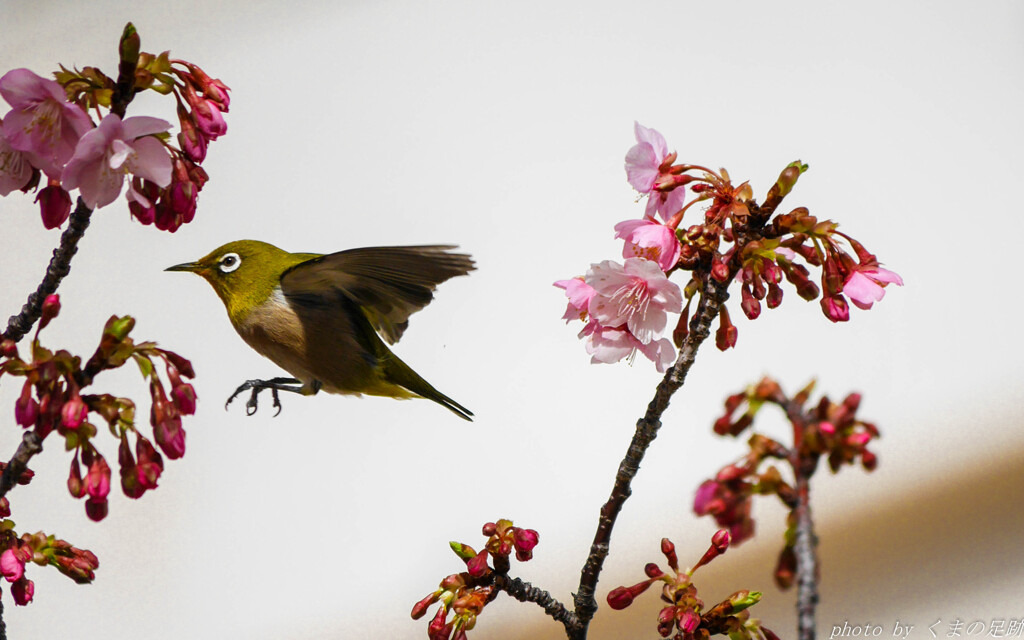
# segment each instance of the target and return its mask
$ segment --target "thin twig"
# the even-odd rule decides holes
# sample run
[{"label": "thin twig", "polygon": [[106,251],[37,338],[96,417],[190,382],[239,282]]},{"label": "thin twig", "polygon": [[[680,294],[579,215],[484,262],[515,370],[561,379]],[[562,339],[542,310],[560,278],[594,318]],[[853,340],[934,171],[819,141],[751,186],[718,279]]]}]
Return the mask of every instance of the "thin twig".
[{"label": "thin twig", "polygon": [[572,628],[566,627],[570,640],[582,640],[586,638],[588,626],[598,608],[595,597],[596,587],[604,561],[608,554],[611,533],[620,510],[631,494],[631,483],[637,472],[647,449],[656,436],[661,424],[660,419],[672,396],[683,384],[696,356],[698,348],[710,334],[710,328],[722,305],[728,297],[727,289],[732,277],[722,284],[707,276],[696,312],[690,322],[690,329],[676,361],[659,384],[643,418],[637,422],[635,433],[625,456],[620,465],[610,497],[600,511],[599,523],[588,558],[582,571],[579,587],[574,599],[577,622]]},{"label": "thin twig", "polygon": [[26,431],[24,435],[22,441],[13,457],[6,465],[0,478],[0,497],[4,497],[17,482],[19,477],[26,471],[29,460],[35,455],[42,451],[42,439],[33,431]]}]

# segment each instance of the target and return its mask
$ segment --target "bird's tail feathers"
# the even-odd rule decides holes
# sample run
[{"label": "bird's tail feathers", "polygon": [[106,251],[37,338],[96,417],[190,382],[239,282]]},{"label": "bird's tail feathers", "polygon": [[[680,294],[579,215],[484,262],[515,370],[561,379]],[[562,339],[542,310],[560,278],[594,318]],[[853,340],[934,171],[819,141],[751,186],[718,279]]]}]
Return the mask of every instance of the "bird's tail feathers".
[{"label": "bird's tail feathers", "polygon": [[439,391],[420,376],[410,367],[393,354],[389,353],[387,358],[382,362],[386,378],[391,382],[401,386],[416,395],[433,401],[445,407],[461,418],[468,421],[473,421],[473,412]]}]

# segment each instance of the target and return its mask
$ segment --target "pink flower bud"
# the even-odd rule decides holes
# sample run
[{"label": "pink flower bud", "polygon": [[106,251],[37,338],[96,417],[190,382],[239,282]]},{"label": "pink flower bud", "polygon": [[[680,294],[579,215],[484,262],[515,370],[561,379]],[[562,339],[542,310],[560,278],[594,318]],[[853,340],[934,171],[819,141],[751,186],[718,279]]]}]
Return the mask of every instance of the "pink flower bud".
[{"label": "pink flower bud", "polygon": [[759,316],[761,312],[761,307],[760,303],[751,292],[748,286],[741,287],[741,308],[748,319],[752,320],[756,320]]},{"label": "pink flower bud", "polygon": [[22,606],[26,605],[32,601],[34,594],[34,583],[28,579],[23,577],[11,586],[11,594],[15,601],[16,605]]},{"label": "pink flower bud", "polygon": [[21,394],[15,405],[15,415],[16,423],[26,428],[33,426],[36,422],[39,412],[39,405],[32,396],[32,384],[26,381]]},{"label": "pink flower bud", "polygon": [[110,491],[110,480],[111,470],[102,455],[95,453],[90,465],[85,478],[85,492],[89,495],[91,499],[98,501],[105,501]]},{"label": "pink flower bud", "polygon": [[738,330],[731,322],[726,306],[720,306],[719,319],[720,321],[718,330],[716,332],[716,345],[719,350],[724,351],[735,346],[737,341],[738,334]]},{"label": "pink flower bud", "polygon": [[40,204],[40,210],[44,226],[47,230],[57,228],[67,220],[70,214],[72,202],[68,193],[58,184],[52,184],[39,191],[35,201]]},{"label": "pink flower bud", "polygon": [[77,429],[85,420],[88,414],[88,409],[83,401],[77,391],[73,389],[70,399],[65,402],[61,409],[61,421],[64,427],[71,429]]},{"label": "pink flower bud", "polygon": [[412,619],[417,620],[424,615],[429,607],[438,600],[441,594],[441,591],[436,591],[415,604],[411,612]]},{"label": "pink flower bud", "polygon": [[78,458],[77,456],[72,459],[69,476],[67,482],[68,490],[72,497],[77,498],[81,498],[85,492]]},{"label": "pink flower bud", "polygon": [[470,575],[477,578],[481,577],[490,572],[490,568],[487,563],[488,559],[488,550],[482,550],[474,557],[467,561],[467,570]]},{"label": "pink flower bud", "polygon": [[513,527],[513,542],[516,549],[516,558],[520,561],[526,561],[532,558],[532,551],[539,541],[539,535],[535,530]]},{"label": "pink flower bud", "polygon": [[58,294],[51,294],[46,297],[42,306],[42,310],[39,325],[40,330],[46,327],[52,319],[56,317],[59,313],[61,308],[60,299]]},{"label": "pink flower bud", "polygon": [[665,556],[670,567],[674,570],[678,571],[678,560],[674,545],[668,538],[663,538],[661,541],[661,551]]},{"label": "pink flower bud", "polygon": [[497,531],[497,525],[493,522],[489,522],[482,526],[482,531],[483,535],[488,536],[493,536]]},{"label": "pink flower bud", "polygon": [[172,388],[171,393],[171,399],[182,415],[191,415],[195,414],[197,397],[192,385],[188,383],[180,383]]},{"label": "pink flower bud", "polygon": [[833,436],[836,432],[836,428],[831,422],[823,421],[818,424],[818,428],[820,432],[828,436]]},{"label": "pink flower bud", "polygon": [[678,626],[680,630],[687,634],[693,633],[698,627],[702,619],[693,610],[687,609],[679,617]]},{"label": "pink flower bud", "polygon": [[706,480],[701,484],[696,493],[694,500],[693,511],[698,515],[705,515],[711,512],[709,508],[717,492],[718,484],[715,480]]},{"label": "pink flower bud", "polygon": [[830,297],[823,297],[820,303],[823,312],[826,317],[833,322],[843,322],[849,320],[849,307],[847,302],[842,295],[835,295]]},{"label": "pink flower bud", "polygon": [[17,555],[14,548],[9,548],[0,555],[0,574],[9,582],[14,582],[22,578],[24,573],[24,562]]},{"label": "pink flower bud", "polygon": [[5,518],[10,517],[11,513],[9,500],[5,497],[0,498],[0,517]]},{"label": "pink flower bud", "polygon": [[715,533],[712,539],[712,545],[717,549],[719,553],[724,553],[728,548],[731,541],[731,537],[729,531],[724,529],[721,529]]}]

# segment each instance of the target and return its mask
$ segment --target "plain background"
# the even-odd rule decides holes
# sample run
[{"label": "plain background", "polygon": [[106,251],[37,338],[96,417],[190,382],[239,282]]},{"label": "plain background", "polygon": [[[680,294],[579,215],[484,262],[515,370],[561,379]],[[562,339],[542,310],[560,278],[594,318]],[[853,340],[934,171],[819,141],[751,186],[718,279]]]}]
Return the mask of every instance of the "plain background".
[{"label": "plain background", "polygon": [[[183,460],[168,463],[158,490],[135,502],[113,491],[109,518],[93,524],[63,487],[70,456],[53,440],[34,464],[36,481],[10,494],[17,530],[52,532],[98,554],[102,562],[94,585],[78,587],[52,569],[28,568],[37,593],[31,606],[15,608],[4,593],[9,638],[424,638],[426,623],[409,621],[410,606],[462,565],[447,548],[449,539],[480,545],[480,524],[503,516],[541,532],[535,559],[514,571],[568,603],[619,460],[660,376],[646,363],[591,366],[573,327],[559,321],[565,298],[550,282],[583,273],[591,262],[620,257],[613,224],[642,214],[622,170],[635,119],[662,132],[683,161],[726,167],[762,197],[781,169],[797,157],[811,165],[786,203],[837,221],[906,280],[873,309],[835,326],[788,288],[784,305],[752,323],[738,317],[739,345],[727,354],[705,345],[684,390],[676,396],[619,521],[598,593],[638,581],[664,535],[676,540],[684,564],[697,560],[716,528],[688,510],[695,487],[744,448],[709,434],[723,397],[770,373],[792,391],[814,376],[825,394],[864,393],[861,415],[880,425],[879,470],[817,476],[813,494],[822,551],[820,633],[837,624],[914,624],[913,639],[946,632],[952,620],[1022,619],[1022,496],[1021,181],[1024,120],[1024,10],[1018,2],[345,2],[0,2],[0,71],[24,66],[46,76],[59,63],[116,71],[116,40],[128,19],[138,26],[144,51],[164,51],[197,63],[233,88],[228,134],[212,146],[196,221],[172,235],[130,221],[123,199],[96,213],[63,287],[63,316],[43,333],[45,343],[89,355],[109,314],[134,314],[137,339],[151,339],[192,359],[198,372],[199,412],[185,423],[189,447]],[[416,316],[396,352],[430,381],[478,414],[470,426],[428,401],[286,396],[280,417],[222,405],[240,381],[281,373],[236,338],[215,295],[199,278],[162,270],[247,236],[292,250],[322,252],[379,244],[458,243],[477,258],[479,271],[443,285],[432,306]],[[767,501],[755,505],[760,535],[697,574],[708,604],[742,588],[766,591],[754,612],[782,637],[793,636],[793,593],[777,593],[770,578],[783,530],[783,509]],[[0,311],[14,314],[39,281],[59,232],[43,230],[32,197],[15,194],[0,202]],[[562,630],[537,608],[503,598],[486,609],[471,638],[559,638]],[[655,637],[656,595],[649,594],[626,613],[599,612],[591,638]],[[136,398],[147,413],[146,385],[128,367],[101,379],[98,389]],[[19,385],[3,380],[0,458],[8,458],[20,436],[10,414]],[[129,112],[173,118],[171,99],[139,98]],[[117,453],[110,438],[99,445],[111,460]],[[782,435],[778,418],[763,428]]]}]

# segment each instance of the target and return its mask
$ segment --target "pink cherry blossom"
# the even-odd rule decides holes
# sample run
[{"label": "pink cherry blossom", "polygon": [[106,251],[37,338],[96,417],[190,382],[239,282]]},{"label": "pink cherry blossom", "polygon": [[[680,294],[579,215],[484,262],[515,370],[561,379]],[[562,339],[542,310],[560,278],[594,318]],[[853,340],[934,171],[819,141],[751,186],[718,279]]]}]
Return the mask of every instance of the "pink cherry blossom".
[{"label": "pink cherry blossom", "polygon": [[104,117],[99,126],[83,136],[61,177],[64,188],[68,190],[78,188],[84,201],[92,208],[102,207],[114,201],[120,193],[126,174],[131,174],[148,180],[163,188],[170,184],[172,163],[168,152],[161,142],[151,135],[169,130],[170,125],[166,120],[145,116],[130,117],[122,121],[120,117],[112,113]]},{"label": "pink cherry blossom", "polygon": [[624,258],[641,257],[655,262],[666,272],[675,266],[679,259],[681,251],[681,247],[673,229],[648,217],[638,220],[626,220],[615,225],[616,238],[623,238],[626,242],[622,254]]},{"label": "pink cherry blossom", "polygon": [[0,196],[5,196],[13,191],[23,188],[28,183],[32,176],[33,169],[27,153],[14,149],[5,135],[3,128],[0,125]]},{"label": "pink cherry blossom", "polygon": [[880,267],[875,263],[857,265],[856,269],[850,272],[845,281],[842,292],[847,295],[856,306],[864,310],[870,309],[874,302],[880,301],[885,295],[884,287],[890,283],[902,286],[903,282],[898,274]]},{"label": "pink cherry blossom", "polygon": [[584,280],[596,290],[588,307],[589,315],[604,327],[618,327],[624,324],[632,335],[643,345],[649,344],[663,332],[667,324],[667,312],[679,313],[682,308],[682,296],[678,286],[667,278],[658,264],[644,258],[627,258],[623,266],[611,260],[592,265]]},{"label": "pink cherry blossom", "polygon": [[14,69],[0,78],[0,94],[13,108],[3,119],[3,128],[12,147],[29,155],[33,165],[40,169],[53,179],[59,178],[63,167],[71,157],[80,138],[93,127],[91,119],[77,105],[67,102],[64,90],[57,82],[41,77],[27,69]]},{"label": "pink cherry blossom", "polygon": [[553,285],[564,290],[569,300],[565,314],[563,316],[567,323],[572,320],[580,320],[586,322],[587,318],[589,303],[594,294],[594,289],[581,278],[572,278],[572,279],[557,281]]},{"label": "pink cherry blossom", "polygon": [[668,339],[653,340],[646,344],[642,343],[624,327],[610,328],[593,321],[580,332],[580,338],[586,338],[585,349],[592,356],[591,363],[614,363],[633,356],[637,350],[654,363],[659,372],[663,372],[675,361],[675,349]]},{"label": "pink cherry blossom", "polygon": [[667,192],[655,190],[655,186],[661,174],[661,166],[670,155],[664,137],[657,131],[651,128],[646,128],[635,121],[634,125],[637,144],[630,148],[625,159],[625,166],[629,183],[640,193],[649,195],[645,214],[652,219],[657,211],[666,221],[683,207],[686,189],[679,187]]}]

